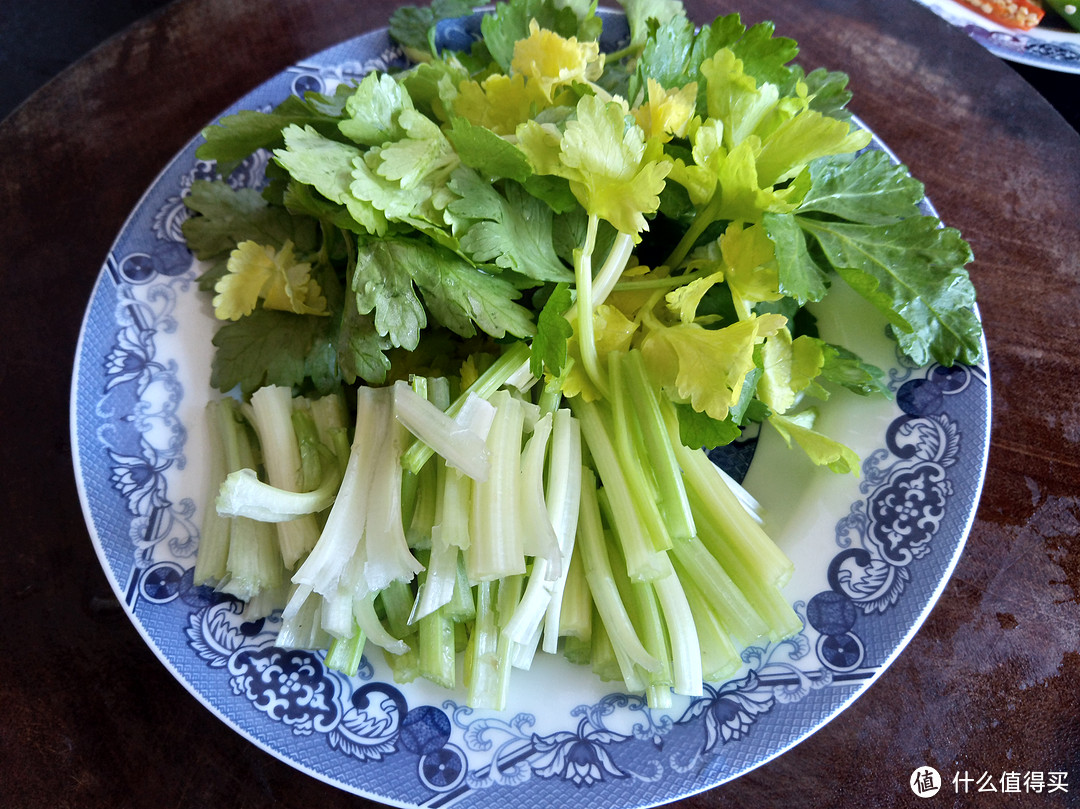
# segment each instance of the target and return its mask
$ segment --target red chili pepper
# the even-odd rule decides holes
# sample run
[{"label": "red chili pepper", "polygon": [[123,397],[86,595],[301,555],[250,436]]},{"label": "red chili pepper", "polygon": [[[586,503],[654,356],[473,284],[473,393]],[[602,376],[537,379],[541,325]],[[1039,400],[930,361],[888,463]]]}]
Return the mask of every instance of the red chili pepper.
[{"label": "red chili pepper", "polygon": [[981,14],[1003,26],[1025,30],[1033,28],[1041,21],[1045,13],[1042,8],[1029,0],[957,0],[963,5]]}]

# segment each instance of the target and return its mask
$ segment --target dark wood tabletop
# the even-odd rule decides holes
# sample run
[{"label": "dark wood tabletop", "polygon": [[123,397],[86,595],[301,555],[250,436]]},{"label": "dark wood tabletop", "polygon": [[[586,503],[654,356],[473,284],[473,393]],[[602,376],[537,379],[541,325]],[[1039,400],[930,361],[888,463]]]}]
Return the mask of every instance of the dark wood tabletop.
[{"label": "dark wood tabletop", "polygon": [[[779,33],[799,40],[801,64],[845,71],[851,76],[852,108],[921,179],[944,221],[962,231],[977,256],[971,268],[989,346],[993,399],[992,441],[981,505],[959,564],[927,621],[882,677],[836,719],[788,752],[732,782],[678,803],[686,807],[1080,806],[1080,179],[1080,134],[1015,71],[916,3],[845,0],[686,0],[692,18],[700,22],[736,9],[748,20],[775,19]],[[0,423],[4,424],[3,540],[0,544],[0,775],[0,802],[14,809],[375,806],[294,769],[242,738],[203,707],[161,664],[125,615],[97,560],[80,508],[68,432],[68,400],[79,325],[94,281],[126,216],[166,162],[212,118],[252,87],[311,53],[385,23],[395,0],[178,0],[86,55],[0,123],[0,347]],[[934,800],[920,801],[908,787],[909,775],[922,764],[943,773],[1065,772],[1067,789],[1035,795],[956,795],[950,783]]]}]

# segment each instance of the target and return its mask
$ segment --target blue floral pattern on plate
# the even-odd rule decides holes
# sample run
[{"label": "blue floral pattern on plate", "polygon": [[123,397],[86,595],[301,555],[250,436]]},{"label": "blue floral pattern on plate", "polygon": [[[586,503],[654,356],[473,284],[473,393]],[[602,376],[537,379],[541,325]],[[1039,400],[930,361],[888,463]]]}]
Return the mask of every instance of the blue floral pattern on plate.
[{"label": "blue floral pattern on plate", "polygon": [[[243,735],[293,766],[347,790],[396,805],[438,807],[550,806],[583,799],[592,807],[640,807],[667,802],[736,777],[793,745],[828,721],[868,686],[905,644],[933,603],[959,556],[978,500],[988,443],[989,393],[986,367],[910,369],[892,358],[895,398],[885,418],[867,421],[862,475],[856,484],[831,482],[833,520],[800,529],[817,562],[800,566],[788,590],[805,626],[799,636],[743,652],[744,669],[727,682],[706,684],[703,697],[677,699],[669,711],[651,711],[640,696],[613,693],[584,669],[551,657],[524,673],[507,712],[472,711],[459,694],[422,683],[395,684],[379,655],[368,655],[352,679],[325,667],[321,653],[276,649],[277,618],[250,620],[237,600],[191,583],[201,512],[212,499],[202,483],[202,408],[212,393],[208,387],[212,318],[195,282],[198,273],[182,241],[183,199],[195,179],[217,176],[215,166],[195,159],[193,140],[159,176],[124,227],[99,277],[83,322],[72,394],[72,424],[76,474],[87,522],[104,569],[136,626],[161,659],[199,700]],[[259,87],[227,111],[270,108],[291,92],[325,91],[374,69],[403,63],[382,32],[373,32],[319,54]],[[238,186],[259,185],[267,156],[255,155],[228,178]],[[745,448],[725,460],[741,479],[751,457]],[[618,20],[605,35],[623,36]]]},{"label": "blue floral pattern on plate", "polygon": [[972,38],[997,56],[1014,62],[1066,73],[1080,73],[1080,32],[1043,26],[1037,26],[1029,31],[1006,28],[950,0],[916,0],[951,24],[960,28]]}]

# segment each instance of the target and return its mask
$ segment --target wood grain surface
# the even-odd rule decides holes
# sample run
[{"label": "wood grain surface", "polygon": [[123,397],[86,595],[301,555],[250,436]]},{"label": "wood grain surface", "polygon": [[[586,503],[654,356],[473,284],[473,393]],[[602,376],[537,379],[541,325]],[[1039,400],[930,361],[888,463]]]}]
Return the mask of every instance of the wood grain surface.
[{"label": "wood grain surface", "polygon": [[[988,339],[993,392],[992,445],[982,501],[960,564],[926,623],[890,668],[847,711],[795,748],[731,783],[681,801],[682,807],[1080,806],[1080,498],[1080,136],[1010,68],[915,3],[827,0],[686,0],[696,22],[737,9],[749,21],[774,19],[779,33],[799,40],[802,65],[847,71],[855,97],[851,108],[912,168],[947,224],[959,228],[974,247],[972,274]],[[3,539],[0,545],[0,791],[5,807],[133,807],[374,807],[299,772],[239,736],[203,707],[158,661],[122,611],[98,563],[78,505],[68,433],[68,398],[76,342],[85,305],[104,259],[126,216],[169,158],[234,99],[304,56],[384,23],[396,3],[389,0],[180,0],[86,56],[0,124],[0,308]],[[944,772],[1066,771],[1068,791],[1031,797],[953,795],[951,785],[930,802],[916,799],[906,784],[912,770],[924,763]]]}]

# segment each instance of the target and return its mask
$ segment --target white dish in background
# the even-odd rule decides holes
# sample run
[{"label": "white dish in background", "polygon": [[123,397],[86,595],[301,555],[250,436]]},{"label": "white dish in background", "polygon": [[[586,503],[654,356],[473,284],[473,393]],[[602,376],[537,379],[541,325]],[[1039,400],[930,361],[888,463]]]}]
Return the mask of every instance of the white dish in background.
[{"label": "white dish in background", "polygon": [[999,57],[1022,64],[1068,73],[1080,73],[1080,33],[1069,29],[1041,25],[1027,31],[1004,27],[953,0],[916,0],[950,23],[962,29],[978,42]]},{"label": "white dish in background", "polygon": [[[766,509],[769,531],[797,563],[787,592],[806,625],[795,639],[745,651],[745,669],[727,682],[708,684],[701,699],[676,698],[672,711],[651,712],[640,697],[614,693],[587,670],[552,656],[513,676],[511,704],[502,714],[468,710],[463,694],[422,683],[395,685],[377,649],[352,679],[325,668],[319,655],[273,649],[274,620],[246,622],[237,603],[190,583],[202,512],[212,500],[205,487],[203,406],[214,393],[208,384],[214,322],[182,238],[183,198],[194,179],[214,176],[215,167],[195,159],[195,139],[172,161],[145,194],[116,240],[89,302],[80,338],[72,391],[71,425],[76,477],[88,526],[104,569],[133,623],[166,666],[211,711],[257,745],[295,767],[351,792],[397,806],[532,807],[584,804],[596,809],[633,809],[665,803],[728,781],[780,754],[831,720],[867,688],[910,640],[937,599],[959,558],[978,503],[988,451],[990,402],[987,366],[913,369],[898,361],[882,324],[859,303],[837,301],[820,314],[823,333],[838,340],[853,336],[865,359],[889,369],[895,402],[837,396],[822,408],[822,428],[860,453],[865,462],[858,478],[812,469],[765,434],[744,482]],[[270,108],[292,91],[323,89],[402,60],[382,30],[324,51],[263,84],[226,111]],[[264,164],[253,158],[232,176],[237,184],[258,183]]]}]

